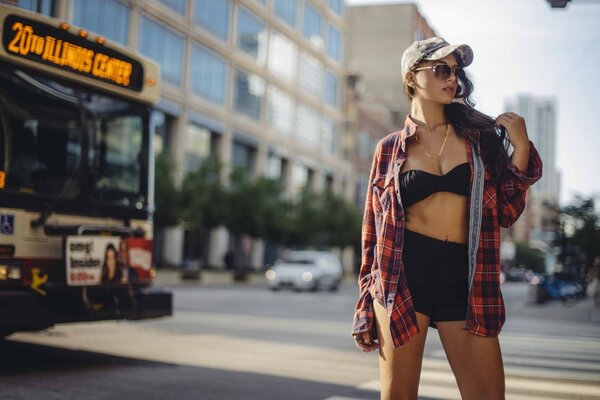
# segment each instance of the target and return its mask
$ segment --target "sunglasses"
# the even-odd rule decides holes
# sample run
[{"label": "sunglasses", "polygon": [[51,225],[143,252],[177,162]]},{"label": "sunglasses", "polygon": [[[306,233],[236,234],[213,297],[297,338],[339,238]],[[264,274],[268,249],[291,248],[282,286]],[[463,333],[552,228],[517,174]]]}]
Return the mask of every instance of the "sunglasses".
[{"label": "sunglasses", "polygon": [[452,67],[448,65],[443,63],[432,65],[415,69],[414,71],[426,70],[430,69],[434,71],[434,76],[439,79],[444,80],[448,79],[453,72],[456,76],[457,71],[462,71],[462,68],[458,66]]}]

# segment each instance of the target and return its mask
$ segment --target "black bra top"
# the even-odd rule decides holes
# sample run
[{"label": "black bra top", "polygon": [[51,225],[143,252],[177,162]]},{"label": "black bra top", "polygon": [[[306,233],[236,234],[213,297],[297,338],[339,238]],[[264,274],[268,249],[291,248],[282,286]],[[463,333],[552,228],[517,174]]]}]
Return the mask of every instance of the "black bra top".
[{"label": "black bra top", "polygon": [[400,193],[403,207],[406,208],[415,203],[424,199],[434,193],[442,191],[451,192],[466,196],[470,188],[470,176],[471,172],[469,162],[458,165],[444,175],[438,175],[420,170],[408,170],[400,174]]}]

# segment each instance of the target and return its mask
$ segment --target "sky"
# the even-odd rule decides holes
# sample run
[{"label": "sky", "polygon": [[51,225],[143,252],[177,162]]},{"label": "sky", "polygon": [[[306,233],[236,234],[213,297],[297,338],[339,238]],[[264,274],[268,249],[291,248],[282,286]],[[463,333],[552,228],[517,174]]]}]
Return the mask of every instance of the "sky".
[{"label": "sky", "polygon": [[564,9],[552,9],[546,0],[416,0],[412,1],[392,0],[346,0],[347,6],[371,4],[414,3],[435,32],[452,44],[469,44],[474,51],[474,61],[467,69],[475,85],[474,97],[477,109],[494,117],[505,111],[505,102],[519,94],[554,98],[557,104],[556,167],[561,174],[560,206],[572,204],[577,194],[586,197],[600,194],[600,0],[574,0]]}]

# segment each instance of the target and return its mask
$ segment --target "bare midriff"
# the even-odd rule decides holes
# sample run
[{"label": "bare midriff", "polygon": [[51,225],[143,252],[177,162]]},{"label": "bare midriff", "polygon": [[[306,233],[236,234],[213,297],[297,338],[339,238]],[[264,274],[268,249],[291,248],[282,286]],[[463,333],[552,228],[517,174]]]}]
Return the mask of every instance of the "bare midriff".
[{"label": "bare midriff", "polygon": [[426,198],[411,205],[405,211],[405,228],[412,231],[441,240],[447,240],[452,242],[467,243],[468,239],[468,205],[466,196],[448,192],[436,192]]}]

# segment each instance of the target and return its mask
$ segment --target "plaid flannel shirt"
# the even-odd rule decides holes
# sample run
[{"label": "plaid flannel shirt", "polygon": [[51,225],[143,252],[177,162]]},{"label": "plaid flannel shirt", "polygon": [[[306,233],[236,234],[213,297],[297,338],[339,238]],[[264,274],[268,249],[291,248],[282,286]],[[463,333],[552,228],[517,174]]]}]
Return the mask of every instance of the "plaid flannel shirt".
[{"label": "plaid flannel shirt", "polygon": [[[399,192],[399,171],[407,157],[405,140],[416,132],[416,125],[407,117],[404,129],[388,135],[378,143],[373,160],[362,226],[362,260],[358,279],[359,297],[355,307],[352,334],[369,331],[373,337],[377,337],[374,321],[373,299],[387,309],[394,349],[400,347],[419,333],[416,316],[402,261],[405,215]],[[522,172],[511,162],[507,163],[505,173],[498,193],[481,158],[479,150],[479,131],[471,131],[474,138],[466,141],[468,161],[471,169],[470,191],[467,197],[469,208],[469,236],[468,240],[469,270],[469,281],[468,306],[464,329],[481,336],[494,336],[499,334],[505,320],[505,308],[500,286],[500,227],[510,227],[518,219],[525,207],[527,188],[542,177],[542,161],[531,140],[527,170]]]}]

